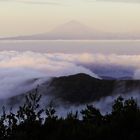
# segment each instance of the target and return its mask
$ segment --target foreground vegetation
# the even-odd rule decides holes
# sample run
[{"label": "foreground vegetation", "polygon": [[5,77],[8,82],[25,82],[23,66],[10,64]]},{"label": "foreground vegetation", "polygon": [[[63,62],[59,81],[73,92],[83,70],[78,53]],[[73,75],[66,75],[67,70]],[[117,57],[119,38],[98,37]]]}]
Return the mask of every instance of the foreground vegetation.
[{"label": "foreground vegetation", "polygon": [[[96,109],[93,105],[87,105],[85,109],[81,110],[81,112],[77,112],[73,113],[72,112],[68,113],[66,117],[61,118],[57,116],[55,110],[51,104],[46,109],[41,109],[39,103],[41,96],[36,93],[26,96],[26,101],[24,105],[20,106],[18,110],[13,112],[6,113],[4,106],[3,108],[3,112],[0,118],[0,140],[60,140],[73,140],[77,139],[82,140],[99,140],[103,139],[114,140],[134,140],[139,138],[140,132],[140,109],[137,104],[137,102],[132,98],[125,101],[122,97],[118,97],[114,102],[111,113],[104,115],[101,114],[100,110]],[[83,118],[79,119],[79,114]]]}]

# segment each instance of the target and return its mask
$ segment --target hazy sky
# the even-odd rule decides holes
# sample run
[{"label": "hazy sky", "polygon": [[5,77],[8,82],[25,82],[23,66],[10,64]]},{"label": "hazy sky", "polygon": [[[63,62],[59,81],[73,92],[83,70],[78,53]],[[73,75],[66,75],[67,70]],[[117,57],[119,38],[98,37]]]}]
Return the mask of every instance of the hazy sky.
[{"label": "hazy sky", "polygon": [[115,32],[131,32],[140,33],[140,0],[0,0],[0,36],[4,36],[19,35],[39,33],[46,32],[61,24],[65,23],[72,20],[76,20],[89,26],[97,30],[101,30]]}]

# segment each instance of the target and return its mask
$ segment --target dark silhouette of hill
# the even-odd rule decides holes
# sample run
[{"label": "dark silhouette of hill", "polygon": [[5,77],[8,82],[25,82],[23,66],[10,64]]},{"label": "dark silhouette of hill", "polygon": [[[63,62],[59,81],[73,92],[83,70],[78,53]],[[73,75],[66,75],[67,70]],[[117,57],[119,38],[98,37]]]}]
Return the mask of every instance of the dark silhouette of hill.
[{"label": "dark silhouette of hill", "polygon": [[63,100],[63,101],[67,101],[73,104],[89,103],[90,102],[97,101],[104,97],[120,94],[120,93],[125,94],[137,91],[137,92],[140,91],[140,80],[111,80],[97,79],[88,75],[84,74],[80,74],[55,78],[51,81],[49,85],[50,87],[54,87],[51,92],[54,96]]},{"label": "dark silhouette of hill", "polygon": [[[129,94],[133,96],[135,93],[139,93],[140,91],[140,80],[113,80],[97,79],[86,74],[81,73],[81,74],[72,75],[53,78],[49,81],[46,82],[39,86],[38,87],[39,92],[42,96],[46,97],[50,97],[43,100],[49,101],[47,100],[55,100],[53,101],[58,102],[61,104],[65,104],[76,105],[85,104],[100,100],[101,99],[109,96],[120,95],[125,95]],[[20,94],[22,95],[15,96],[6,100],[5,102],[10,105],[13,105],[21,103],[25,94]]]},{"label": "dark silhouette of hill", "polygon": [[65,101],[67,101],[71,103],[78,104],[91,102],[96,101],[102,98],[103,97],[108,96],[113,93],[113,91],[115,87],[115,80],[103,80],[97,79],[85,74],[79,74],[75,75],[67,76],[56,78],[55,78],[49,83],[50,87],[54,87],[52,90],[52,94],[56,96],[56,98],[60,98]]}]

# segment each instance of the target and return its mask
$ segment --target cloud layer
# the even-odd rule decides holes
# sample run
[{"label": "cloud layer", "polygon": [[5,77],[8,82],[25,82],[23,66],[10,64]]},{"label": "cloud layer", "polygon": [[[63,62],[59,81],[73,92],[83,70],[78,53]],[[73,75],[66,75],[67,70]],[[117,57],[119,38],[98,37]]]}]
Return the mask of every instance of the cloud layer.
[{"label": "cloud layer", "polygon": [[[112,76],[115,75],[119,76],[120,72],[123,76],[130,76],[129,73],[130,70],[133,76],[134,74],[134,79],[140,79],[140,55],[119,55],[113,54],[109,55],[99,54],[91,54],[87,53],[79,54],[74,54],[52,53],[47,53],[41,54],[43,53],[27,52],[5,51],[0,53],[0,98],[10,97],[11,96],[25,92],[33,88],[47,80],[51,77],[55,77],[75,74],[80,73],[85,73],[90,75],[96,78],[100,78],[100,75],[98,76],[100,69],[102,72],[103,76],[105,76],[109,73],[110,75],[110,70],[112,71]],[[126,69],[128,72],[128,74],[126,74]],[[109,70],[107,68],[111,69]]]},{"label": "cloud layer", "polygon": [[81,66],[76,65],[75,63],[69,62],[67,61],[69,60],[64,60],[63,55],[51,54],[42,54],[30,52],[25,52],[21,53],[12,51],[8,52],[6,51],[4,52],[0,52],[0,98],[3,98],[26,92],[26,91],[30,90],[40,84],[46,80],[50,77],[69,75],[79,73],[86,73],[97,78],[98,78],[98,76],[87,69]]}]

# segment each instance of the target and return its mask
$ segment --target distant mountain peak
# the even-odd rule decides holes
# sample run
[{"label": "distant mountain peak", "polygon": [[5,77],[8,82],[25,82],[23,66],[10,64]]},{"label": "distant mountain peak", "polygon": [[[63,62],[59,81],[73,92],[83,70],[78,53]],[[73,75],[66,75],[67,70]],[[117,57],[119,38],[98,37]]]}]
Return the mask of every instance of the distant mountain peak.
[{"label": "distant mountain peak", "polygon": [[119,34],[115,33],[115,34],[103,32],[102,31],[98,31],[89,27],[86,25],[76,20],[72,20],[70,21],[60,25],[49,32],[39,34],[20,36],[4,38],[0,38],[0,40],[103,40],[108,39],[106,40],[119,39],[139,39],[140,37],[138,36],[131,36],[124,34]]},{"label": "distant mountain peak", "polygon": [[88,33],[92,34],[93,32],[93,30],[89,27],[84,24],[80,23],[80,22],[75,20],[71,20],[71,21],[65,23],[57,27],[50,32],[52,32],[58,34],[63,34],[61,33],[66,34],[68,34],[72,36],[77,35],[81,36],[82,35],[86,35],[84,34]]},{"label": "distant mountain peak", "polygon": [[72,21],[67,22],[64,24],[62,25],[85,25],[76,20],[70,20]]}]

